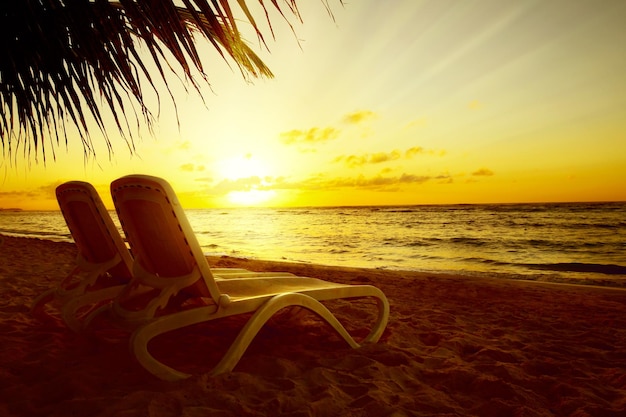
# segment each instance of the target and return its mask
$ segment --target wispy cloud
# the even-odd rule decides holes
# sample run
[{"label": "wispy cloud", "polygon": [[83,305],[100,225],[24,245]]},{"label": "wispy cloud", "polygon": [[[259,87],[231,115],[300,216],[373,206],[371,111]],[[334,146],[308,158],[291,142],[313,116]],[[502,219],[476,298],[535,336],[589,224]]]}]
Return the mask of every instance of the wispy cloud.
[{"label": "wispy cloud", "polygon": [[405,155],[407,158],[411,158],[417,155],[422,154],[426,152],[423,147],[414,147],[410,148],[405,151]]},{"label": "wispy cloud", "polygon": [[403,159],[401,158],[410,159],[421,154],[427,154],[432,155],[437,154],[442,155],[446,152],[428,150],[417,146],[406,149],[405,151],[395,150],[388,152],[369,153],[358,155],[342,155],[335,158],[332,162],[342,162],[351,168],[371,164],[376,164]]},{"label": "wispy cloud", "polygon": [[26,198],[32,198],[39,197],[40,193],[39,192],[31,191],[0,191],[0,198],[13,199],[17,198],[21,199]]},{"label": "wispy cloud", "polygon": [[[32,189],[26,190],[22,190],[0,191],[0,201],[5,201],[3,200],[19,202],[37,200],[55,200],[55,189],[65,181],[60,180],[54,182],[48,183]],[[7,208],[4,204],[0,203],[0,208]]]},{"label": "wispy cloud", "polygon": [[404,173],[398,176],[384,176],[380,175],[372,177],[361,176],[350,178],[339,178],[328,182],[328,187],[341,188],[358,188],[379,189],[383,189],[391,186],[395,186],[403,184],[421,184],[432,179],[430,176],[423,176]]},{"label": "wispy cloud", "polygon": [[[47,196],[51,198],[55,198],[56,192],[56,188],[64,182],[66,182],[63,180],[60,180],[52,182],[40,186],[35,189],[36,194]],[[98,188],[97,185],[93,185],[97,188]]]},{"label": "wispy cloud", "polygon": [[323,175],[315,175],[301,180],[291,181],[283,177],[262,177],[254,176],[232,180],[224,180],[214,185],[210,185],[204,190],[207,194],[216,195],[225,195],[234,191],[248,191],[252,190],[269,191],[293,190],[306,191],[326,191],[346,189],[356,190],[361,189],[384,192],[399,191],[403,186],[419,185],[431,181],[435,181],[443,184],[453,182],[450,174],[443,174],[436,176],[419,175],[406,173],[394,176],[381,174],[367,177],[363,175],[348,177],[327,177]]},{"label": "wispy cloud", "polygon": [[[338,138],[342,130],[336,127],[330,126],[326,127],[314,127],[307,129],[295,129],[280,133],[280,140],[283,144],[290,145],[298,145],[301,152],[310,152],[315,151],[310,146],[316,144],[327,142]],[[344,115],[341,121],[346,124],[355,125],[359,124],[367,120],[377,117],[375,112],[368,110],[360,110]],[[304,148],[303,144],[309,146]]]},{"label": "wispy cloud", "polygon": [[410,148],[405,151],[405,157],[409,159],[419,155],[442,156],[446,155],[446,151],[442,149],[438,150],[431,149],[427,149],[418,146]]},{"label": "wispy cloud", "polygon": [[347,114],[343,117],[343,122],[350,124],[357,124],[369,119],[375,118],[377,113],[367,110],[362,110],[351,113]]},{"label": "wispy cloud", "polygon": [[209,184],[215,181],[214,180],[212,177],[202,177],[200,178],[195,178],[194,181],[202,183],[206,183]]},{"label": "wispy cloud", "polygon": [[307,130],[300,130],[296,129],[286,132],[280,134],[281,141],[285,144],[289,145],[308,144],[320,143],[332,140],[337,138],[340,131],[332,127],[320,128],[314,127]]},{"label": "wispy cloud", "polygon": [[481,168],[471,173],[472,176],[493,176],[494,174],[494,172],[487,168]]},{"label": "wispy cloud", "polygon": [[263,185],[263,181],[260,177],[256,176],[252,176],[250,177],[234,179],[234,180],[229,179],[225,179],[221,181],[212,187],[211,191],[216,194],[227,194],[233,191],[249,191]]},{"label": "wispy cloud", "polygon": [[165,154],[174,154],[180,152],[187,153],[193,149],[193,144],[188,140],[180,141],[182,140],[177,140],[172,143],[168,142],[157,145],[162,149]]},{"label": "wispy cloud", "polygon": [[395,150],[390,152],[381,152],[372,154],[352,155],[347,155],[340,156],[334,159],[334,162],[344,162],[347,166],[352,167],[362,166],[368,164],[376,164],[395,160],[400,159],[402,155],[400,151]]},{"label": "wispy cloud", "polygon": [[201,172],[205,170],[205,166],[203,165],[197,165],[192,163],[188,163],[180,166],[180,170],[187,172]]},{"label": "wispy cloud", "polygon": [[403,173],[395,176],[375,175],[370,177],[362,175],[351,177],[343,177],[327,178],[323,176],[314,176],[298,182],[292,182],[284,181],[271,187],[276,190],[285,189],[297,189],[305,191],[324,191],[346,189],[364,189],[385,192],[397,191],[404,186],[417,185],[423,184],[430,181],[439,181],[446,180],[450,178],[448,174],[443,174],[439,176],[435,176],[419,175],[407,173]]}]

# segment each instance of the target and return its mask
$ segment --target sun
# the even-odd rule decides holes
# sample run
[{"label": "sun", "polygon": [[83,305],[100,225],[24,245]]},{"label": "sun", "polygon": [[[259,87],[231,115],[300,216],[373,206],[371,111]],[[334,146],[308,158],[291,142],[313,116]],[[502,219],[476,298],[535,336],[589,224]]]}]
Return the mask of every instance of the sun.
[{"label": "sun", "polygon": [[271,190],[261,190],[254,189],[247,191],[231,191],[227,196],[228,200],[233,203],[238,205],[245,206],[256,206],[261,205],[265,203],[275,197],[275,191]]},{"label": "sun", "polygon": [[260,159],[250,154],[246,154],[228,158],[223,160],[218,167],[219,175],[224,179],[232,183],[234,189],[228,192],[226,196],[229,202],[236,205],[245,206],[256,206],[264,204],[275,197],[276,192],[272,190],[267,190],[259,189],[259,186],[265,185],[266,180],[271,173],[267,165]]},{"label": "sun", "polygon": [[248,154],[227,158],[220,162],[218,166],[218,171],[221,177],[232,180],[257,176],[261,178],[265,176],[269,175],[269,170],[266,164],[261,160],[248,153]]}]

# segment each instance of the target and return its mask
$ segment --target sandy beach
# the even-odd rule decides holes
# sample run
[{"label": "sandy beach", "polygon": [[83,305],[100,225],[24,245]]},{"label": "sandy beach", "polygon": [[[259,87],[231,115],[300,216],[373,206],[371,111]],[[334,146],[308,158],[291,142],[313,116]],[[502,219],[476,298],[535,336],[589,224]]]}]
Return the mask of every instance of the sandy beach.
[{"label": "sandy beach", "polygon": [[[114,341],[70,332],[59,320],[38,321],[30,315],[29,308],[33,298],[59,281],[72,267],[76,251],[72,244],[14,237],[0,236],[0,331],[3,339],[0,360],[0,415],[7,416],[439,416],[626,416],[626,290],[409,272],[343,268],[237,259],[228,257],[210,258],[212,267],[240,267],[260,271],[283,271],[345,283],[369,283],[382,289],[391,301],[390,323],[379,343],[352,350],[327,326],[307,311],[294,311],[271,320],[259,334],[233,372],[213,378],[206,375],[231,342],[246,319],[237,317],[172,332],[155,340],[153,348],[157,356],[195,376],[178,383],[160,381],[147,372],[132,358],[125,340]],[[327,304],[352,333],[363,337],[367,333],[373,309],[369,303],[340,301]]]}]

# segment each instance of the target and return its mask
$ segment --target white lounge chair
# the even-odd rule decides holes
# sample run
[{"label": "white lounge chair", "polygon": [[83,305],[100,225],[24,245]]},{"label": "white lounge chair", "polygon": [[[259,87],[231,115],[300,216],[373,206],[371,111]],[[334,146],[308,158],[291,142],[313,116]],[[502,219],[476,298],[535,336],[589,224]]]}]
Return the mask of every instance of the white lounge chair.
[{"label": "white lounge chair", "polygon": [[80,317],[103,302],[110,302],[131,279],[132,258],[125,244],[95,188],[87,182],[69,181],[57,187],[56,195],[59,206],[77,247],[78,251],[75,267],[62,281],[58,286],[43,293],[33,301],[31,310],[36,316],[42,313],[43,305],[55,299],[60,300],[62,317],[70,329],[77,331],[82,327]]},{"label": "white lounge chair", "polygon": [[[45,304],[57,299],[61,305],[61,315],[65,323],[75,332],[83,328],[83,319],[94,309],[105,303],[111,302],[131,280],[133,260],[131,254],[96,190],[90,183],[79,181],[69,181],[57,187],[56,196],[58,204],[78,250],[75,267],[57,286],[46,291],[37,297],[31,305],[32,314],[41,318]],[[223,279],[275,274],[253,272],[240,268],[216,268],[212,271],[216,276]],[[292,275],[283,272],[282,275]]]},{"label": "white lounge chair", "polygon": [[368,285],[346,285],[306,277],[260,275],[256,277],[221,279],[214,277],[173,189],[165,180],[154,177],[134,175],[118,179],[111,184],[111,193],[121,223],[134,256],[133,279],[110,306],[110,317],[133,331],[130,342],[131,348],[140,364],[151,373],[165,380],[176,380],[191,376],[176,370],[157,360],[148,351],[149,341],[156,336],[172,330],[202,322],[247,313],[254,313],[221,360],[210,372],[214,375],[230,371],[234,368],[252,340],[268,319],[284,307],[299,306],[314,312],[327,322],[354,348],[360,346],[321,301],[337,299],[371,297],[377,301],[378,315],[370,333],[361,343],[376,342],[382,334],[388,321],[389,305],[385,296],[378,288]]}]

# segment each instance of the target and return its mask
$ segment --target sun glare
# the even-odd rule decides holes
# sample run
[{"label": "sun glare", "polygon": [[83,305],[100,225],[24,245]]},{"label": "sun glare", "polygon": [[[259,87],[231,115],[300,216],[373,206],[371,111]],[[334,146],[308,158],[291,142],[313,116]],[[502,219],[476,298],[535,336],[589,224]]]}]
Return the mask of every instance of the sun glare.
[{"label": "sun glare", "polygon": [[233,191],[228,194],[228,200],[233,203],[238,205],[245,206],[253,206],[260,205],[272,199],[275,195],[275,191],[269,190],[253,190],[247,191]]},{"label": "sun glare", "polygon": [[260,160],[250,154],[247,154],[225,159],[219,166],[218,169],[219,174],[224,178],[232,180],[256,176],[260,178],[268,175],[268,170],[266,165]]},{"label": "sun glare", "polygon": [[[227,198],[230,203],[241,206],[257,206],[265,203],[275,197],[275,191],[269,190],[260,190],[256,188],[259,182],[263,182],[265,177],[270,175],[267,165],[260,159],[250,154],[245,154],[226,159],[219,165],[218,170],[219,175],[224,179],[232,182],[237,189],[232,190],[227,194]],[[242,184],[243,189],[239,188],[239,183]]]}]

